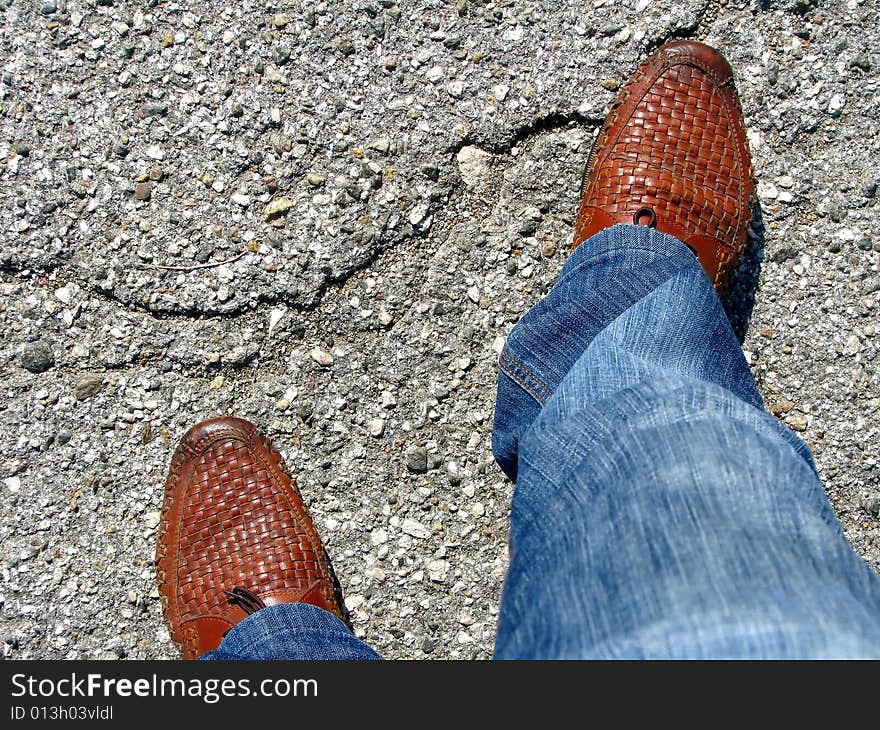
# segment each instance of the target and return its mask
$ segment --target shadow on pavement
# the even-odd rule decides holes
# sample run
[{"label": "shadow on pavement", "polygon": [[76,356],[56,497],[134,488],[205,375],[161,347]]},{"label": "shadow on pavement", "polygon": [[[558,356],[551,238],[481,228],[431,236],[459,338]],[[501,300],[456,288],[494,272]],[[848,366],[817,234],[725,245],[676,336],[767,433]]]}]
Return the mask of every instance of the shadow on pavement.
[{"label": "shadow on pavement", "polygon": [[724,302],[724,307],[736,335],[740,342],[744,341],[748,328],[750,318],[755,305],[755,298],[759,283],[762,262],[764,258],[765,244],[765,230],[760,202],[755,202],[752,211],[753,215],[752,224],[742,262],[734,276],[732,289]]}]

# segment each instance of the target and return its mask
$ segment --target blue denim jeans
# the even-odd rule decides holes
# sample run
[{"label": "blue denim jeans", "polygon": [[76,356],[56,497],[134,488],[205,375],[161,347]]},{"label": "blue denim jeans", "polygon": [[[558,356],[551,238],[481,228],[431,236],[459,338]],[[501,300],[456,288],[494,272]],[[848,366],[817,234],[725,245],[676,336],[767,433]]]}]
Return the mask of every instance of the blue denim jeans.
[{"label": "blue denim jeans", "polygon": [[[880,658],[880,580],[851,548],[828,502],[806,445],[764,410],[760,394],[716,294],[691,251],[680,241],[645,227],[615,226],[586,241],[573,252],[552,291],[514,326],[500,359],[492,449],[500,466],[516,484],[510,520],[510,565],[504,586],[495,645],[495,658]],[[301,603],[263,609],[233,628],[218,650],[202,658],[377,658],[377,654],[328,613]]]}]

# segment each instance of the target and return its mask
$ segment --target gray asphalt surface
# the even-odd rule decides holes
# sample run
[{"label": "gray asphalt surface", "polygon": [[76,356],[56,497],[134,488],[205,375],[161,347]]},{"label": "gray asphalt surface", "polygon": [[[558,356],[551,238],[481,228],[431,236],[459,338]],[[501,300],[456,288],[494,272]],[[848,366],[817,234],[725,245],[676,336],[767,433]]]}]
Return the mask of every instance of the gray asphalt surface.
[{"label": "gray asphalt surface", "polygon": [[0,405],[0,599],[3,655],[15,658],[169,658],[178,656],[163,625],[152,563],[163,485],[170,454],[188,425],[227,412],[252,420],[276,442],[295,473],[347,594],[357,632],[388,658],[489,658],[506,558],[507,518],[512,488],[491,460],[490,439],[497,355],[513,322],[550,287],[566,258],[583,162],[616,90],[647,53],[668,38],[692,37],[720,47],[735,68],[760,184],[760,206],[750,268],[759,285],[747,329],[748,298],[730,304],[767,406],[811,445],[832,502],[854,547],[876,570],[880,569],[880,438],[878,171],[878,6],[873,0],[829,2],[801,0],[484,2],[427,0],[318,2],[124,2],[120,0],[0,0],[0,373],[4,397]]}]

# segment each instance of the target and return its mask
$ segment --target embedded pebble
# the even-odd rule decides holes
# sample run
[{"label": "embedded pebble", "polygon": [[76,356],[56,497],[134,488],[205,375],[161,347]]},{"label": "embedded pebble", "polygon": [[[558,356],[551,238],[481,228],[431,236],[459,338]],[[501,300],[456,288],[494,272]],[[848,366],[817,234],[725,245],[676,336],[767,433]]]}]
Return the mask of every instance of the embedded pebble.
[{"label": "embedded pebble", "polygon": [[320,348],[316,347],[309,352],[310,356],[315,362],[324,367],[326,367],[334,363],[334,357],[328,352]]},{"label": "embedded pebble", "polygon": [[53,367],[55,363],[55,358],[51,347],[46,343],[42,341],[29,343],[24,347],[19,357],[20,363],[22,367],[32,373],[38,374],[46,371]]},{"label": "embedded pebble", "polygon": [[78,380],[74,386],[73,391],[75,398],[79,401],[87,400],[97,394],[103,386],[103,376],[96,374],[86,374]]},{"label": "embedded pebble", "polygon": [[403,521],[401,529],[406,534],[421,540],[430,538],[432,534],[430,529],[421,523],[410,518],[408,518]]},{"label": "embedded pebble", "polygon": [[406,451],[406,467],[410,472],[419,474],[427,472],[428,466],[428,459],[427,450],[423,447],[412,447]]}]

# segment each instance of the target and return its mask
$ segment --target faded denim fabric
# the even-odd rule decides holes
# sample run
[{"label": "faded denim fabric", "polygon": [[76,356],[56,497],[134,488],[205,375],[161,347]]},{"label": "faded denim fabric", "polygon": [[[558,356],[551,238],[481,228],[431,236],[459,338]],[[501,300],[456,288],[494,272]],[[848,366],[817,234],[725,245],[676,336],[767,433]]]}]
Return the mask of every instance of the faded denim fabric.
[{"label": "faded denim fabric", "polygon": [[[765,411],[755,382],[714,290],[690,250],[678,240],[644,227],[614,226],[576,248],[552,291],[512,329],[500,359],[492,448],[499,465],[516,482],[511,515],[511,560],[503,591],[495,650],[496,658],[880,658],[880,580],[850,547],[822,489],[807,445]],[[379,656],[330,614],[304,603],[264,608],[235,627],[208,659],[375,659]]]}]

